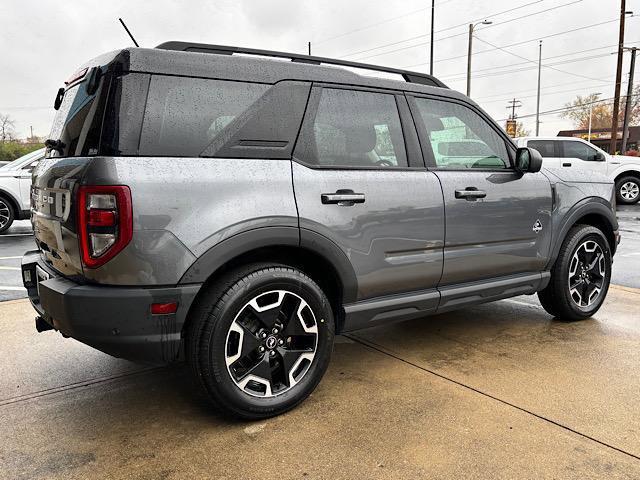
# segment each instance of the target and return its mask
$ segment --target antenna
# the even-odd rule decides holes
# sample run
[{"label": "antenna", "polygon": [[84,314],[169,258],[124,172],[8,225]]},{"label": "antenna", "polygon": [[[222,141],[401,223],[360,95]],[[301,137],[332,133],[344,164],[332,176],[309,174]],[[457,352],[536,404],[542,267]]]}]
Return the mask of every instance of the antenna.
[{"label": "antenna", "polygon": [[139,47],[139,45],[131,33],[122,19],[123,18],[118,18],[119,22],[120,22],[127,33],[133,42],[136,47]]}]

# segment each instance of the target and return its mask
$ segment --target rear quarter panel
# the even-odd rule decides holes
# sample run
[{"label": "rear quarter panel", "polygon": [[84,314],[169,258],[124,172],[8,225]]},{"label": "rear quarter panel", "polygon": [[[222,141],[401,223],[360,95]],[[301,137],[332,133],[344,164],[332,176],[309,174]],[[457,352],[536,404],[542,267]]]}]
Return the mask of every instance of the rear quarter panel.
[{"label": "rear quarter panel", "polygon": [[297,213],[293,192],[290,160],[225,159],[221,158],[113,157],[97,157],[92,163],[83,180],[85,184],[112,184],[129,185],[132,194],[134,225],[133,240],[120,254],[103,266],[94,270],[85,270],[85,276],[100,283],[124,285],[175,285],[195,260],[221,241],[241,232],[267,226],[297,226]]}]

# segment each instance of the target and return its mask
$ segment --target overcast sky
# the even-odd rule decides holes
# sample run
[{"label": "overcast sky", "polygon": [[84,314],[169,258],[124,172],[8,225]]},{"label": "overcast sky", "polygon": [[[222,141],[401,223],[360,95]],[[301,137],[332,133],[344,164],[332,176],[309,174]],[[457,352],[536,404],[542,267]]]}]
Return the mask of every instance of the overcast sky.
[{"label": "overcast sky", "polygon": [[[132,44],[116,18],[123,17],[141,46],[152,47],[169,39],[260,48],[304,53],[310,40],[314,54],[428,72],[430,1],[426,0],[251,0],[183,1],[157,0],[144,2],[132,0],[93,1],[89,0],[1,0],[0,8],[0,113],[8,114],[14,119],[19,136],[26,137],[32,125],[36,135],[48,135],[54,112],[52,106],[56,91],[81,63],[104,52],[128,46]],[[436,0],[435,74],[452,88],[464,92],[469,23],[488,18],[494,25],[477,27],[474,43],[472,97],[503,125],[507,114],[507,101],[514,97],[521,100],[520,116],[535,113],[537,66],[527,60],[538,61],[538,39],[543,39],[543,67],[541,111],[559,108],[578,94],[601,92],[603,98],[612,98],[615,78],[615,46],[618,40],[619,0]],[[555,136],[560,128],[571,128],[571,123],[554,115],[543,115],[540,134]],[[640,46],[640,20],[636,17],[627,20],[626,45]],[[640,14],[640,0],[627,0],[627,9]],[[625,92],[629,65],[629,53],[625,59],[623,82]],[[522,118],[527,128],[534,129],[534,118]]]}]

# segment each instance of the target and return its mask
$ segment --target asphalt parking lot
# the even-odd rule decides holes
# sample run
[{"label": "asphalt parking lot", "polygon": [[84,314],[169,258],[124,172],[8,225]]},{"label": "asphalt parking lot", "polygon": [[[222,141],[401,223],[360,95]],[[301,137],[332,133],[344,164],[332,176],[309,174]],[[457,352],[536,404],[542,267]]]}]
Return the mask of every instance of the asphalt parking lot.
[{"label": "asphalt parking lot", "polygon": [[[637,373],[640,362],[640,207],[626,207],[619,212],[623,240],[614,265],[613,286],[604,305],[595,318],[575,323],[556,322],[542,310],[535,297],[520,297],[424,319],[367,330],[338,339],[329,372],[313,395],[296,410],[269,421],[234,423],[221,418],[196,396],[185,366],[149,367],[113,358],[52,332],[35,333],[32,309],[24,298],[0,303],[0,321],[5,328],[0,343],[0,479],[166,478],[261,478],[408,478],[576,478],[640,479],[640,378]],[[0,266],[19,268],[21,252],[33,246],[27,224],[16,225],[9,236],[0,237]],[[20,287],[20,270],[1,269],[0,287]],[[3,298],[24,297],[20,289],[4,289]]]}]

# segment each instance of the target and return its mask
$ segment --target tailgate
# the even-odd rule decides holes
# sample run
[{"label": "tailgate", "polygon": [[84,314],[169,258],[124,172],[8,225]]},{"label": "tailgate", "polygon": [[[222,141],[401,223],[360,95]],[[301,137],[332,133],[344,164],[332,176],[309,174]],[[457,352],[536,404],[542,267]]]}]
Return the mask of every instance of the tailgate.
[{"label": "tailgate", "polygon": [[61,274],[70,276],[83,274],[76,225],[76,216],[75,193],[82,177],[91,159],[84,157],[73,158],[50,158],[42,160],[34,172],[31,199],[32,222],[34,230],[35,239],[45,261]]}]

